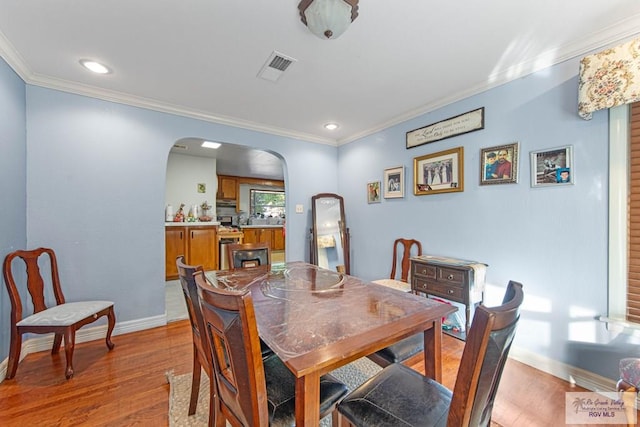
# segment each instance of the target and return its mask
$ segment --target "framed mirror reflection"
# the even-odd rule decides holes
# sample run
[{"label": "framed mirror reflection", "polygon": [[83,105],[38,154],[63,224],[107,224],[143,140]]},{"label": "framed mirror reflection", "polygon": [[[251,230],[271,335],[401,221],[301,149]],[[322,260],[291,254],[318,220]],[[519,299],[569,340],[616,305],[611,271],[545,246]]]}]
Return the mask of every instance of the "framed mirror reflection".
[{"label": "framed mirror reflection", "polygon": [[349,239],[349,231],[346,225],[343,197],[332,193],[321,193],[312,197],[312,220],[313,226],[311,230],[310,249],[310,262],[320,267],[343,273],[350,274]]}]

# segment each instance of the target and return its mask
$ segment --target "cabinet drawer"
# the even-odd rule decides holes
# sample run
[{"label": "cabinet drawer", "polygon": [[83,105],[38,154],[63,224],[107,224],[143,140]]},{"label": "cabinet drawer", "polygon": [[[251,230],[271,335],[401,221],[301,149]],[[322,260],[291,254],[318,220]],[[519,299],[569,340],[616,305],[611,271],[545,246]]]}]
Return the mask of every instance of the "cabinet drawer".
[{"label": "cabinet drawer", "polygon": [[437,269],[435,266],[418,263],[413,263],[413,275],[422,276],[429,278],[436,279],[437,275]]},{"label": "cabinet drawer", "polygon": [[423,280],[415,279],[414,282],[414,286],[415,290],[439,296],[459,302],[464,302],[463,292],[464,288],[458,286]]},{"label": "cabinet drawer", "polygon": [[453,284],[462,285],[466,284],[466,278],[467,276],[465,271],[442,267],[438,267],[438,280],[444,283],[449,283]]}]

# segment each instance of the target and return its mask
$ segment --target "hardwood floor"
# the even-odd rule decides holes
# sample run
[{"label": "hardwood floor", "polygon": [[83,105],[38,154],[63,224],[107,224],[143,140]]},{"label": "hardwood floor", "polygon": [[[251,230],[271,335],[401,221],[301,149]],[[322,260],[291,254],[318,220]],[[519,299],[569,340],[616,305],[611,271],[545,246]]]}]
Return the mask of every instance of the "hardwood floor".
[{"label": "hardwood floor", "polygon": [[[47,352],[31,354],[20,363],[15,379],[3,381],[0,385],[0,426],[168,426],[168,387],[165,372],[172,370],[177,374],[191,372],[191,338],[188,320],[183,320],[158,328],[114,337],[115,349],[109,353],[103,341],[77,344],[74,359],[75,377],[68,381],[64,378],[64,352],[54,357]],[[510,359],[504,372],[493,411],[493,420],[503,426],[555,426],[564,425],[565,410],[564,395],[565,391],[584,391],[566,382]],[[453,387],[464,343],[445,335],[443,354],[443,382],[449,389]],[[423,369],[419,361],[412,365],[418,370]]]}]

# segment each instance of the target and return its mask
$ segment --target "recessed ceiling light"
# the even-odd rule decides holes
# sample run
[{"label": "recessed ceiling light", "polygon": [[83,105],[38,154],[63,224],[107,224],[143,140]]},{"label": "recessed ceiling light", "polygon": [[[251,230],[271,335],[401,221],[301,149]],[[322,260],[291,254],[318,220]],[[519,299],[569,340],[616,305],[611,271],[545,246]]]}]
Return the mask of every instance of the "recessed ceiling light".
[{"label": "recessed ceiling light", "polygon": [[339,126],[337,123],[328,123],[323,126],[328,130],[334,130],[340,127]]},{"label": "recessed ceiling light", "polygon": [[202,147],[207,148],[216,149],[220,147],[221,145],[221,143],[216,142],[204,141],[201,145]]},{"label": "recessed ceiling light", "polygon": [[80,60],[81,65],[82,65],[89,70],[95,73],[100,74],[107,74],[111,72],[109,68],[102,64],[95,61],[83,59],[84,60]]}]

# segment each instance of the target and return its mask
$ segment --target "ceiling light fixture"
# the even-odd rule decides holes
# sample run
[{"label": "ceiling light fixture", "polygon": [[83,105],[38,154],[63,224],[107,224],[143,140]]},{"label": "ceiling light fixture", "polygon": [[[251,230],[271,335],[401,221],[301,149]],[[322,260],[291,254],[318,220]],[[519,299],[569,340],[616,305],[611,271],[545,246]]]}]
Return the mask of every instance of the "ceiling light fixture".
[{"label": "ceiling light fixture", "polygon": [[313,34],[323,39],[334,39],[340,36],[358,16],[358,0],[301,0],[298,6],[302,22],[306,25]]},{"label": "ceiling light fixture", "polygon": [[80,64],[89,70],[95,73],[100,74],[107,74],[111,72],[109,68],[102,64],[98,62],[90,60],[82,59],[84,60],[80,60]]},{"label": "ceiling light fixture", "polygon": [[204,141],[201,145],[202,147],[207,148],[216,149],[220,147],[221,145],[221,143],[216,142]]},{"label": "ceiling light fixture", "polygon": [[335,130],[340,127],[339,126],[337,123],[328,123],[323,126],[328,130]]}]

